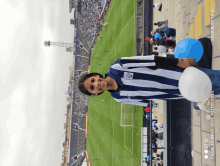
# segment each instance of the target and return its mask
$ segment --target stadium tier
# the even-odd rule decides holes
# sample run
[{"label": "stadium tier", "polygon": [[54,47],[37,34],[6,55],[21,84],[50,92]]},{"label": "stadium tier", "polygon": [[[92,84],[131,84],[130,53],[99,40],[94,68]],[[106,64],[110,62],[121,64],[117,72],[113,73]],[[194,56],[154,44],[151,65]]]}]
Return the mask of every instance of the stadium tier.
[{"label": "stadium tier", "polygon": [[[99,29],[100,25],[98,21],[99,18],[100,20],[99,16],[100,12],[102,14],[106,0],[102,0],[101,2],[99,1],[90,1],[78,2],[79,6],[78,4],[77,16],[76,21],[76,28],[82,33],[75,36],[79,37],[82,36],[84,40],[85,38],[86,46],[87,44],[90,49],[93,46],[94,42],[94,38],[96,33]],[[99,14],[97,13],[99,12]],[[98,12],[97,11],[98,9]]]}]

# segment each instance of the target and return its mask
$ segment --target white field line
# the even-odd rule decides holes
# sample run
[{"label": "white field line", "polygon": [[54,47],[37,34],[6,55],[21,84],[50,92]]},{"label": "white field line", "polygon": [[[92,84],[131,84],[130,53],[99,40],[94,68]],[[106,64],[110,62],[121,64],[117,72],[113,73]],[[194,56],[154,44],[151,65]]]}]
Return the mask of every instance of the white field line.
[{"label": "white field line", "polygon": [[114,155],[113,157],[114,144],[114,111],[113,114],[113,121],[112,119],[113,127],[113,140],[112,153],[112,166],[113,166],[113,162],[114,160],[113,159]]},{"label": "white field line", "polygon": [[[132,156],[133,154],[133,125],[132,127]],[[133,124],[133,104],[132,106],[132,126]]]},{"label": "white field line", "polygon": [[112,101],[113,99],[111,97],[111,121],[112,119],[112,115],[113,111],[112,106]]},{"label": "white field line", "polygon": [[116,59],[116,42],[118,38],[122,33],[125,29],[128,24],[135,15],[135,13],[125,26],[121,32],[118,36],[115,41],[115,61]]},{"label": "white field line", "polygon": [[[125,26],[117,38],[116,37],[115,44],[115,60],[116,58],[116,42],[119,37],[125,29],[126,28],[128,24],[132,19],[135,15],[136,14],[134,14]],[[128,151],[132,153],[133,156],[133,151],[130,151],[125,145],[125,133],[124,136],[124,145],[128,150]],[[124,115],[124,122],[125,120],[125,113]],[[124,128],[124,134],[125,132],[125,126]],[[132,133],[133,135],[133,131],[132,129]],[[132,140],[133,141],[133,138],[132,136]],[[135,18],[134,21],[135,23]],[[134,143],[132,142],[132,144]],[[122,104],[122,103],[121,102],[121,104]],[[121,108],[122,110],[122,107]],[[133,147],[132,146],[132,148],[133,148]]]},{"label": "white field line", "polygon": [[121,120],[120,125],[122,125],[122,102],[121,105]]},{"label": "white field line", "polygon": [[124,125],[126,125],[125,122],[125,104],[123,105],[124,107]]},{"label": "white field line", "polygon": [[116,42],[117,38],[115,41],[115,61],[116,59]]},{"label": "white field line", "polygon": [[[125,26],[117,38],[116,37],[115,44],[115,61],[116,59],[116,42],[118,38],[122,33],[124,31],[128,24],[135,15],[136,14],[134,14]],[[113,121],[112,119],[113,123],[113,145],[112,150],[114,146],[114,111],[113,113]],[[132,151],[129,150],[125,145],[125,133],[124,135],[124,145],[128,150],[128,151],[132,153],[133,156],[133,151]],[[132,150],[133,150],[133,129],[132,131]],[[112,159],[113,157],[113,149],[112,151]],[[113,158],[112,160],[112,166],[113,164]],[[132,123],[133,125],[133,121],[132,119]],[[135,23],[135,18],[134,21]],[[125,128],[124,131],[125,132]],[[122,103],[121,104],[122,106]],[[111,105],[112,107],[112,104]],[[121,108],[122,110],[122,107]]]},{"label": "white field line", "polygon": [[120,36],[127,26],[131,20],[135,15],[136,14],[134,14],[125,26],[121,32],[116,39],[117,40],[119,36]]},{"label": "white field line", "polygon": [[133,152],[131,151],[125,146],[128,150],[131,154],[132,153],[133,156]]},{"label": "white field line", "polygon": [[[128,151],[132,153],[133,156],[133,151],[132,151],[127,147],[126,147],[125,143],[125,126],[124,128],[124,146],[126,149],[127,148]],[[125,117],[125,113],[124,112],[124,117]],[[124,106],[125,107],[125,103]],[[124,119],[125,122],[125,118]],[[125,109],[126,108],[124,108],[124,109]],[[132,139],[132,141],[133,141],[133,140]]]}]

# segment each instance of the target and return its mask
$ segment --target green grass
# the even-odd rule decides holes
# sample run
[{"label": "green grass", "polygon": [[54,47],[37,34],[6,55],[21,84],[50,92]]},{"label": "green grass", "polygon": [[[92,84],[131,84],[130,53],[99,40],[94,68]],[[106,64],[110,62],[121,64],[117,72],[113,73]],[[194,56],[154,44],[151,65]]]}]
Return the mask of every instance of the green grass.
[{"label": "green grass", "polygon": [[[105,92],[101,95],[96,97],[89,97],[88,123],[87,144],[87,148],[90,160],[92,166],[136,166],[141,165],[141,129],[143,122],[143,107],[137,106],[125,105],[126,113],[126,123],[131,123],[134,127],[123,127],[120,125],[121,119],[121,104],[115,101],[111,96],[109,92]],[[97,72],[104,75],[109,69],[111,63],[122,57],[126,57],[135,56],[136,42],[136,1],[132,0],[112,0],[111,4],[105,19],[109,26],[102,28],[100,35],[102,35],[103,39],[97,40],[91,55],[90,72]],[[109,52],[101,52],[104,50]],[[111,29],[112,33],[109,32]]]}]

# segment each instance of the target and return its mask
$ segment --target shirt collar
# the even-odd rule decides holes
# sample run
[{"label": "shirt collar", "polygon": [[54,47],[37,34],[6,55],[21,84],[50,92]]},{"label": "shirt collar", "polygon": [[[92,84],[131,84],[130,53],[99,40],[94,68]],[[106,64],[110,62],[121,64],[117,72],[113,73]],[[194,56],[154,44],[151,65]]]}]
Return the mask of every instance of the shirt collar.
[{"label": "shirt collar", "polygon": [[108,76],[112,78],[122,87],[124,86],[121,80],[121,77],[117,75],[110,73],[110,71],[105,74],[105,78]]},{"label": "shirt collar", "polygon": [[116,91],[112,90],[107,90],[110,92],[116,92],[120,90],[122,86],[123,88],[124,86],[122,82],[121,83],[121,78],[118,76],[113,75],[109,72],[105,74],[105,78],[108,76],[114,79],[118,85],[118,89]]}]

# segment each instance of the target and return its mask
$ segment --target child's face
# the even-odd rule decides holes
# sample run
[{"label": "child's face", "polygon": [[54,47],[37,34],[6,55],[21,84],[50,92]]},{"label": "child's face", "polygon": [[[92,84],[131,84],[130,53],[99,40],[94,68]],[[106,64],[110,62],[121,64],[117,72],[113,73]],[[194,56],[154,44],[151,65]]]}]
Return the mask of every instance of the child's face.
[{"label": "child's face", "polygon": [[84,86],[89,92],[93,94],[92,96],[96,96],[99,93],[101,93],[107,89],[107,83],[102,77],[101,79],[99,75],[95,75],[97,76],[93,76],[88,78],[84,81]]}]

